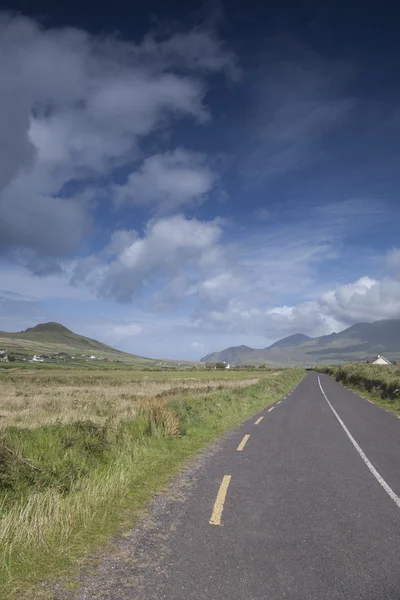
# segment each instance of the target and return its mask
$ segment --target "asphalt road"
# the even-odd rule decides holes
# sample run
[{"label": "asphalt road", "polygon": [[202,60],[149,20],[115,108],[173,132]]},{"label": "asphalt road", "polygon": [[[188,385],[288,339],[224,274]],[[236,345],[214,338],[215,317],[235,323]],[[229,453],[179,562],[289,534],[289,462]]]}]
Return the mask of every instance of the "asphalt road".
[{"label": "asphalt road", "polygon": [[222,448],[207,460],[181,504],[179,514],[165,510],[159,523],[141,537],[142,549],[128,541],[121,552],[122,560],[102,564],[100,577],[87,581],[79,598],[101,599],[180,600],[280,600],[284,599],[309,600],[400,600],[400,419],[342,387],[327,376],[309,372],[290,395],[270,406],[240,427],[222,443]]}]

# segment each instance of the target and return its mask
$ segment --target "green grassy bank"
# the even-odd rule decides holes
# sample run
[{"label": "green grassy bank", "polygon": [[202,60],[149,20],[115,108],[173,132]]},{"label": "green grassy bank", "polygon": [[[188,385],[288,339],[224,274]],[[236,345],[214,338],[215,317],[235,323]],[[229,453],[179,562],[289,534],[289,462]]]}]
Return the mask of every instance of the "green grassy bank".
[{"label": "green grassy bank", "polygon": [[314,370],[328,374],[344,385],[363,395],[367,396],[374,401],[400,415],[400,367],[395,365],[375,365],[350,363],[342,366],[321,366]]},{"label": "green grassy bank", "polygon": [[115,405],[111,403],[108,418],[98,423],[92,420],[53,423],[31,427],[7,426],[0,429],[0,560],[2,567],[0,582],[0,598],[32,598],[31,586],[43,579],[56,577],[75,565],[86,552],[94,550],[117,530],[129,524],[154,491],[159,490],[180,469],[187,458],[285,393],[301,379],[304,373],[300,368],[291,370],[266,372],[254,385],[179,393],[177,389],[151,397],[146,396],[135,401],[135,413],[128,419],[114,418]]}]

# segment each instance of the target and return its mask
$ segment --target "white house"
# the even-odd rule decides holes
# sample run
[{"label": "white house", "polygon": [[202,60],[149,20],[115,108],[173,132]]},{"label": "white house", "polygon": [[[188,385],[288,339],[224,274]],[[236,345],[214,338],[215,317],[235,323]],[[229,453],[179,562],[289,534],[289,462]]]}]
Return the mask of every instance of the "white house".
[{"label": "white house", "polygon": [[230,369],[231,368],[229,363],[227,363],[225,368],[228,369]]},{"label": "white house", "polygon": [[379,355],[371,364],[376,365],[391,365],[392,363],[387,359],[383,356]]},{"label": "white house", "polygon": [[32,359],[33,362],[44,362],[43,357],[35,355],[34,355]]}]

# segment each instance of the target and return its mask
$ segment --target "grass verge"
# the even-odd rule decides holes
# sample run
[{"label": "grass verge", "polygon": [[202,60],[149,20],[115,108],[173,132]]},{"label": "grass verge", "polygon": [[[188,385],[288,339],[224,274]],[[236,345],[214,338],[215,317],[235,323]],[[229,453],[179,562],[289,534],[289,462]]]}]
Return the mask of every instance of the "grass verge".
[{"label": "grass verge", "polygon": [[378,404],[400,416],[400,367],[396,365],[373,366],[375,365],[349,363],[342,366],[320,366],[314,370],[331,375],[337,381],[356,392],[366,396]]},{"label": "grass verge", "polygon": [[299,369],[264,374],[258,383],[246,387],[225,389],[204,393],[149,397],[137,400],[135,417],[121,421],[110,418],[101,425],[89,420],[70,423],[55,423],[33,428],[7,427],[0,432],[0,559],[2,566],[0,581],[0,598],[32,598],[32,586],[44,579],[54,578],[73,568],[86,553],[95,549],[132,518],[156,490],[160,490],[179,469],[187,458],[227,431],[283,395],[301,379],[305,372]]}]

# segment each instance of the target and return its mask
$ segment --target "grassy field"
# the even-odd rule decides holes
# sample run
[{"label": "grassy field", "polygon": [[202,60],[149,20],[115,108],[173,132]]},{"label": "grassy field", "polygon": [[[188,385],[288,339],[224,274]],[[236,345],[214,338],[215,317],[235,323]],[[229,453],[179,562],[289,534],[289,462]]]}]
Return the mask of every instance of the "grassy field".
[{"label": "grassy field", "polygon": [[400,415],[400,366],[392,365],[375,365],[350,363],[342,366],[322,366],[315,370],[329,374],[344,385],[364,394],[381,405]]},{"label": "grassy field", "polygon": [[88,551],[96,548],[125,523],[130,523],[152,492],[162,487],[190,455],[287,392],[305,374],[299,369],[254,373],[217,371],[205,372],[140,373],[136,371],[0,371],[1,400],[0,404],[0,559],[2,566],[0,581],[0,598],[40,598],[30,586],[45,578],[54,578],[72,568]]},{"label": "grassy field", "polygon": [[202,392],[208,393],[220,389],[244,387],[257,383],[260,376],[243,371],[159,372],[143,372],[131,370],[120,370],[86,371],[55,369],[31,371],[0,371],[0,384],[2,392],[0,399],[0,427],[13,426],[22,426],[26,428],[34,428],[41,425],[56,423],[67,423],[79,420],[91,420],[97,424],[103,425],[111,420],[115,422],[134,417],[137,411],[137,400],[150,397],[170,397],[178,393],[181,397]]}]

